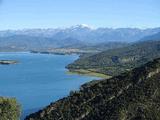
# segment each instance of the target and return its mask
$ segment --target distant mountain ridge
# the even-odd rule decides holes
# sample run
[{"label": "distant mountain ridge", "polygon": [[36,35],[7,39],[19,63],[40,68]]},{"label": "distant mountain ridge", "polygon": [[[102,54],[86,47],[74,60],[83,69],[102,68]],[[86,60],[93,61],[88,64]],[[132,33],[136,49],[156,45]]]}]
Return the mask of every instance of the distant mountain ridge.
[{"label": "distant mountain ridge", "polygon": [[[99,28],[95,29],[87,25],[82,24],[84,25],[80,25],[69,27],[70,28],[42,29],[34,29],[14,30],[0,31],[0,50],[11,50],[9,51],[16,50],[46,50],[56,48],[81,48],[93,46],[100,45],[99,47],[104,46],[103,44],[107,44],[120,43],[129,43],[136,42],[142,39],[147,36],[151,36],[160,32],[160,28],[145,29],[131,28],[119,28],[115,29],[109,28]],[[116,44],[115,47],[116,49]]]},{"label": "distant mountain ridge", "polygon": [[54,39],[63,39],[70,38],[77,39],[81,41],[89,42],[90,43],[109,42],[113,41],[120,42],[133,42],[138,40],[146,36],[149,36],[157,33],[160,32],[160,28],[145,29],[133,28],[119,28],[115,29],[109,28],[100,28],[94,29],[91,27],[81,24],[83,25],[78,25],[67,28],[45,29],[30,29],[18,30],[14,30],[0,31],[0,37],[4,37],[8,36],[19,35],[33,36],[35,37],[39,36],[44,37],[48,37]]},{"label": "distant mountain ridge", "polygon": [[160,40],[160,32],[157,33],[149,36],[147,36],[143,38],[142,37],[142,41],[153,40]]}]

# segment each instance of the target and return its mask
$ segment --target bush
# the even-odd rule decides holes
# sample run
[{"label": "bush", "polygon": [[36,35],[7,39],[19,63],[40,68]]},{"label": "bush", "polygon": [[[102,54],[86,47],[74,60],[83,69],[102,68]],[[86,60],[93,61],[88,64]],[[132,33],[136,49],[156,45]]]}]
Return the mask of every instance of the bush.
[{"label": "bush", "polygon": [[0,97],[0,120],[19,120],[20,118],[20,106],[17,102],[16,99],[12,98],[8,98]]}]

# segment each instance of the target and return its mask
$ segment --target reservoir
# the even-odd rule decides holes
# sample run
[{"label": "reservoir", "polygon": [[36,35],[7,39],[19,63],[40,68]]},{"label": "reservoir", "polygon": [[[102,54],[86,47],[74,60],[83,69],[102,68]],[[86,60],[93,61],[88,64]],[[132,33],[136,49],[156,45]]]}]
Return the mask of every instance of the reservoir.
[{"label": "reservoir", "polygon": [[68,95],[69,95],[70,91],[79,89],[80,85],[81,85],[94,79],[98,79],[98,78],[87,76],[68,74],[67,75],[67,71],[64,67],[78,58],[78,55],[63,55],[41,54],[37,54],[25,52],[24,53],[15,52],[17,53],[0,53],[0,60],[16,60],[20,62],[18,64],[6,65],[0,65],[0,96],[11,97],[15,97],[21,105],[22,107],[22,119],[27,115],[38,110],[39,110],[52,102],[53,102]]}]

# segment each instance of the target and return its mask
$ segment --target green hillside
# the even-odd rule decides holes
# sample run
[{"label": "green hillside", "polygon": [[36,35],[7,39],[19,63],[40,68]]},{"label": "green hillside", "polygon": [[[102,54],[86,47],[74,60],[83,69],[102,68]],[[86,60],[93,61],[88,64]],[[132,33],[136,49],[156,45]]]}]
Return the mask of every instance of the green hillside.
[{"label": "green hillside", "polygon": [[85,84],[81,86],[80,91],[71,92],[69,96],[58,101],[54,103],[52,103],[48,106],[36,113],[30,115],[24,120],[160,120],[160,59],[157,59],[133,70],[112,78],[110,79],[106,79],[97,81],[93,81]]},{"label": "green hillside", "polygon": [[158,41],[144,41],[133,44],[126,47],[115,49],[109,50],[93,55],[86,57],[81,57],[73,63],[68,65],[67,68],[72,72],[83,70],[90,71],[90,72],[103,73],[103,74],[111,76],[118,75],[121,73],[128,71],[145,63],[156,58],[160,57],[160,41],[156,40]]}]

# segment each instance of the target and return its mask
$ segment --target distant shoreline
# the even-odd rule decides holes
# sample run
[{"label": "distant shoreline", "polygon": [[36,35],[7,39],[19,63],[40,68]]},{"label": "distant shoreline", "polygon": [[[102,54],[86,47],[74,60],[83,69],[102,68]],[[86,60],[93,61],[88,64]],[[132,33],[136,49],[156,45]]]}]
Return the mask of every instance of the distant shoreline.
[{"label": "distant shoreline", "polygon": [[[69,71],[66,72],[69,74],[74,74],[81,75],[90,76],[102,78],[110,78],[112,77],[101,73],[100,73],[89,70],[82,69],[78,69],[74,70],[75,69],[71,69],[65,68]],[[35,51],[23,51],[19,52],[20,53],[28,53],[39,54],[43,54],[58,55],[74,55],[72,54],[80,55],[80,53],[73,53],[75,52],[71,53],[67,53],[55,52],[49,52]],[[19,62],[15,60],[0,60],[0,65],[5,65],[16,64]],[[7,53],[18,53],[18,52],[19,51],[15,52],[8,52],[10,51],[6,52]],[[1,53],[6,53],[4,52],[0,52]]]},{"label": "distant shoreline", "polygon": [[28,52],[33,53],[37,54],[35,53],[45,54],[49,54],[62,55],[70,55],[74,54],[81,55],[81,54],[94,53],[98,51],[87,51],[75,49],[55,49],[57,50],[49,51],[30,51]]}]

